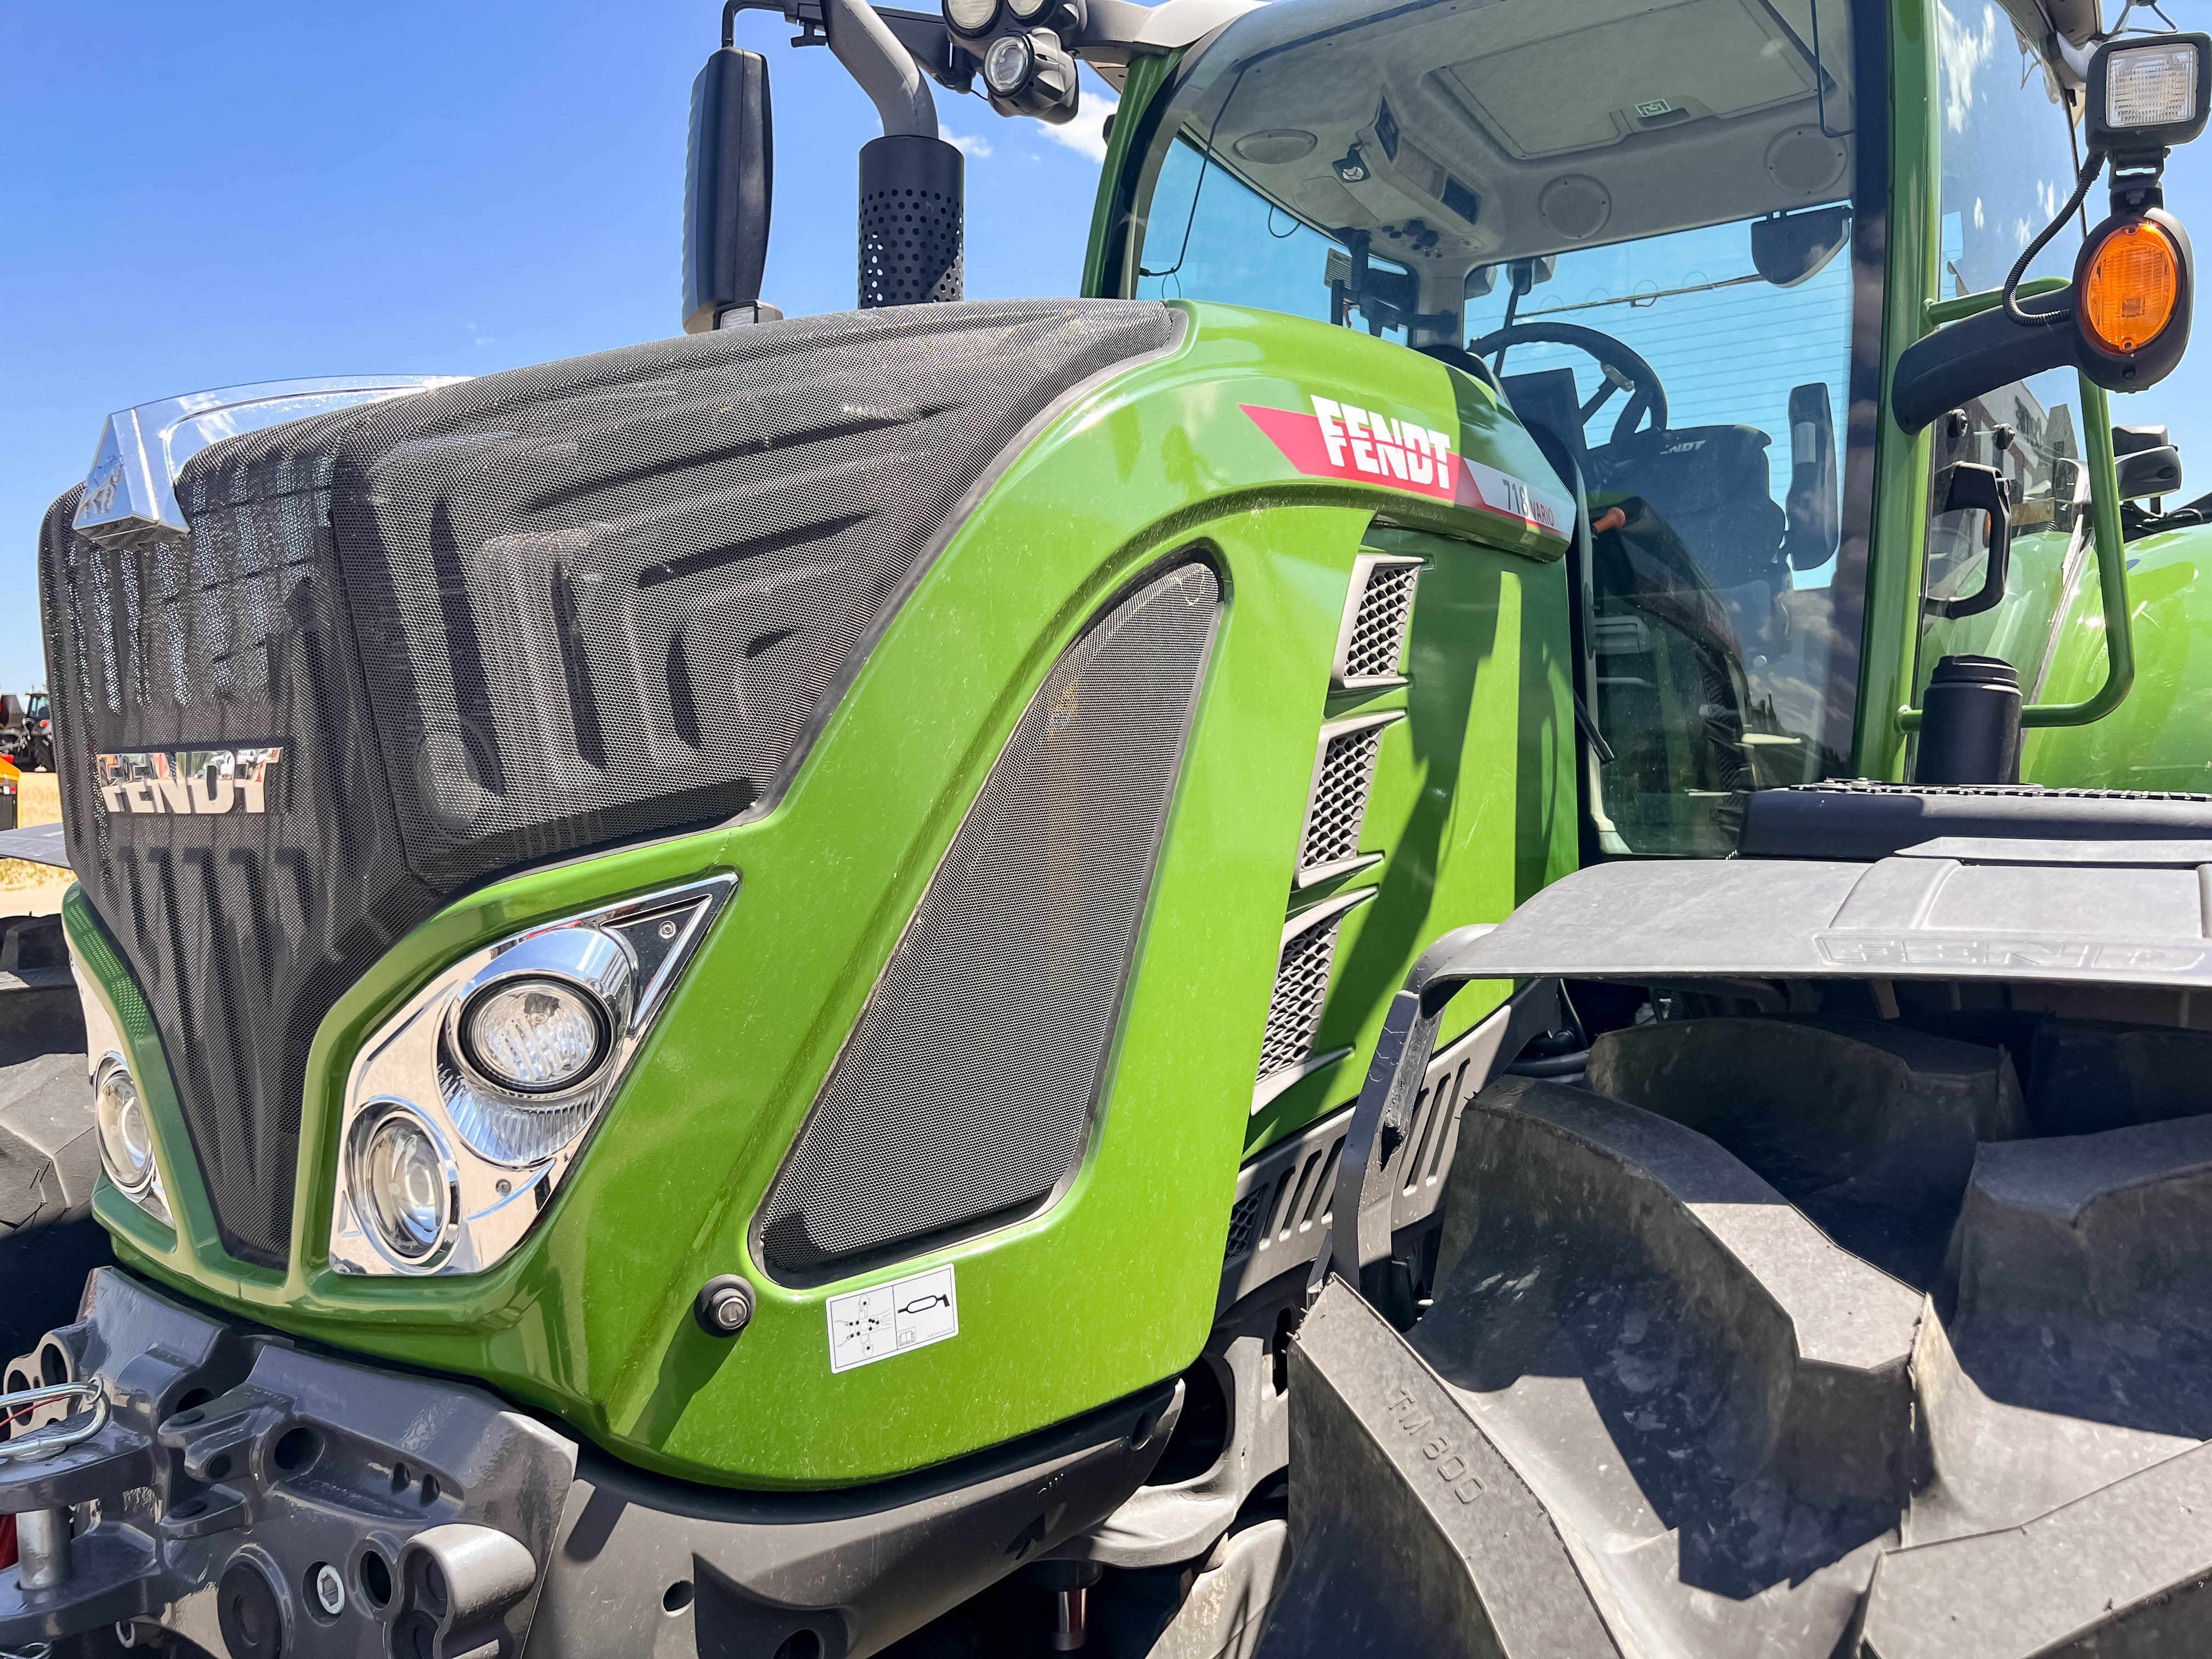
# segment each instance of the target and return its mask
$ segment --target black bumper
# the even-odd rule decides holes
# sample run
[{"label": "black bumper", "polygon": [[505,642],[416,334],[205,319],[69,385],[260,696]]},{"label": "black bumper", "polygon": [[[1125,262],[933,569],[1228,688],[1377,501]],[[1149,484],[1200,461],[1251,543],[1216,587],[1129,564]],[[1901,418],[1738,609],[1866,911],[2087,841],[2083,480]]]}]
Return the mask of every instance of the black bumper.
[{"label": "black bumper", "polygon": [[47,1336],[35,1357],[50,1380],[100,1379],[111,1420],[86,1443],[36,1462],[0,1462],[0,1513],[73,1510],[68,1577],[50,1589],[24,1590],[21,1567],[0,1570],[0,1649],[132,1620],[164,1626],[234,1659],[297,1654],[489,1659],[610,1654],[769,1652],[804,1629],[832,1656],[869,1654],[1106,1516],[1139,1485],[1164,1450],[1181,1402],[1180,1384],[1167,1382],[1073,1423],[947,1468],[843,1493],[744,1495],[662,1480],[611,1461],[480,1389],[306,1353],[284,1338],[200,1311],[112,1268],[89,1279],[81,1320]]}]

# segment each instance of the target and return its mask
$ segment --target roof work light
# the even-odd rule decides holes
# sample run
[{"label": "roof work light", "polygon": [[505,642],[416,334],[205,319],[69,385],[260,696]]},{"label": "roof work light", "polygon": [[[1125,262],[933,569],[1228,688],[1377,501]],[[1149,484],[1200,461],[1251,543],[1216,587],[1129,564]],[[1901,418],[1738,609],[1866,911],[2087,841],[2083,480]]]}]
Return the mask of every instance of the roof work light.
[{"label": "roof work light", "polygon": [[1000,115],[1030,115],[1053,124],[1064,124],[1076,114],[1080,94],[1073,46],[1081,37],[1087,14],[1086,0],[942,0],[943,15],[957,50],[980,63],[988,100]]},{"label": "roof work light", "polygon": [[[2140,391],[2160,381],[2180,362],[2188,343],[2192,313],[2193,262],[2187,233],[2164,206],[2160,179],[2169,149],[2202,133],[2212,103],[2212,38],[2202,33],[2119,37],[2102,44],[2088,61],[2083,137],[2087,156],[2074,191],[2042,232],[2027,244],[2005,281],[2000,306],[1939,329],[1906,349],[1893,376],[1892,409],[1904,431],[1919,431],[1942,412],[2004,383],[2070,362],[2106,391]],[[2109,164],[2110,211],[2084,240],[2068,286],[2022,299],[2019,288],[2033,258],[2067,225]]]},{"label": "roof work light", "polygon": [[2208,108],[2207,55],[2212,55],[2212,40],[2202,33],[2142,39],[2122,38],[2102,46],[2091,61],[2085,139],[2088,148],[2110,155],[2118,169],[2141,157],[2161,156],[2167,149],[2197,137],[2206,125]]}]

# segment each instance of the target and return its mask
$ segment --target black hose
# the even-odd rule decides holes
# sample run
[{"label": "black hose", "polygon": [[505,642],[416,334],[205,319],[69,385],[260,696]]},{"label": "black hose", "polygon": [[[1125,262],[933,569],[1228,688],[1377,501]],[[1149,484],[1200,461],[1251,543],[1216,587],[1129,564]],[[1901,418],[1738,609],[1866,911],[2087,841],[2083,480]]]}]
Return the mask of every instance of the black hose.
[{"label": "black hose", "polygon": [[2024,326],[2040,326],[2067,320],[2073,315],[2070,305],[2060,312],[2029,314],[2018,303],[2015,292],[2030,263],[2081,206],[2106,159],[2102,152],[2093,149],[2079,176],[2075,192],[2051,222],[2027,245],[2007,276],[2002,291],[2002,304],[2009,319]]}]

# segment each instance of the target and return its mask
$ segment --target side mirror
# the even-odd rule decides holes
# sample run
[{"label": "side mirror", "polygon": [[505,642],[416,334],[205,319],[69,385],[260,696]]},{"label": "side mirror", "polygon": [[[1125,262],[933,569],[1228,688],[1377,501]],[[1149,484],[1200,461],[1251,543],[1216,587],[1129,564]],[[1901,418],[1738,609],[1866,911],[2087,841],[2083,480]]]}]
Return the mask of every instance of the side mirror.
[{"label": "side mirror", "polygon": [[2112,429],[2119,496],[2124,501],[2177,494],[2182,486],[2182,473],[2178,450],[2170,441],[2168,428],[2162,426],[2115,426]]},{"label": "side mirror", "polygon": [[1813,569],[1826,562],[1836,552],[1840,528],[1838,477],[1832,402],[1826,383],[1809,383],[1792,388],[1788,402],[1792,469],[1786,507],[1788,525],[1783,550],[1793,569]]},{"label": "side mirror", "polygon": [[712,55],[693,85],[686,181],[683,283],[684,329],[691,333],[714,331],[727,311],[748,312],[747,321],[781,314],[758,303],[770,228],[773,175],[773,137],[768,64],[758,53],[725,46]]}]

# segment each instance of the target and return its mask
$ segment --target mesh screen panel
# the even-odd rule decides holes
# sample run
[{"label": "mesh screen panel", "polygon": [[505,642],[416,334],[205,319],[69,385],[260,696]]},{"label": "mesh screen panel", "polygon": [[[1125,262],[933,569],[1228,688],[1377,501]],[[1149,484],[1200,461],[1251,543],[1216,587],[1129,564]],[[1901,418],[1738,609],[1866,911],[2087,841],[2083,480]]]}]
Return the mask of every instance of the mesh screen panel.
[{"label": "mesh screen panel", "polygon": [[1303,1066],[1309,1057],[1322,1021],[1339,930],[1350,912],[1339,909],[1297,933],[1282,948],[1264,1028],[1258,1078],[1262,1079]]},{"label": "mesh screen panel", "polygon": [[1370,566],[1359,599],[1352,631],[1346,649],[1342,676],[1346,680],[1395,678],[1399,674],[1407,629],[1419,574],[1418,564]]},{"label": "mesh screen panel", "polygon": [[[248,435],[203,453],[179,492],[196,532],[186,547],[161,544],[132,554],[106,551],[70,532],[75,491],[48,513],[40,541],[41,580],[65,833],[73,867],[151,1007],[225,1249],[243,1261],[278,1267],[287,1260],[303,1068],[315,1028],[343,988],[439,902],[407,869],[371,732],[325,525],[331,467],[329,452],[298,442],[307,422]],[[122,750],[232,749],[276,743],[283,750],[260,814],[111,815],[93,787],[92,754]]]},{"label": "mesh screen panel", "polygon": [[[855,665],[990,466],[1077,384],[1176,340],[1182,319],[1159,305],[1066,301],[972,303],[842,315],[690,337],[521,370],[273,428],[200,451],[176,481],[190,542],[109,553],[70,532],[75,493],[50,512],[41,539],[41,576],[70,852],[89,896],[149,998],[226,1247],[242,1261],[277,1267],[286,1259],[305,1056],[317,1026],[344,986],[447,896],[524,863],[732,817],[779,794]],[[90,787],[96,752],[275,745],[284,750],[264,815],[110,816]]]},{"label": "mesh screen panel", "polygon": [[1255,1244],[1260,1230],[1261,1207],[1267,1198],[1267,1193],[1255,1191],[1237,1200],[1232,1206],[1224,1248],[1224,1261],[1230,1261],[1249,1253]]},{"label": "mesh screen panel", "polygon": [[1385,726],[1376,725],[1326,737],[1310,805],[1298,864],[1302,872],[1355,856]]},{"label": "mesh screen panel", "polygon": [[1116,605],[1060,659],[1025,711],[932,880],[769,1194],[759,1220],[763,1261],[779,1276],[813,1278],[1039,1204],[1073,1168],[1083,1150],[1218,608],[1218,580],[1207,566],[1190,562],[1149,580]]}]

